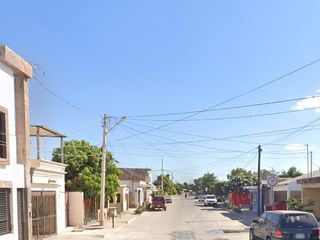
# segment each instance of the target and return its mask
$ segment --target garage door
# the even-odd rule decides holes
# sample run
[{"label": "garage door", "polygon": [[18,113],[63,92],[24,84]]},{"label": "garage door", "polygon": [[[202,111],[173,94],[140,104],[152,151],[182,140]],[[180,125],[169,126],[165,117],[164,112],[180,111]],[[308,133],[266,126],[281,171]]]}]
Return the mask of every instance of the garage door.
[{"label": "garage door", "polygon": [[56,196],[55,192],[32,192],[32,220],[33,238],[38,239],[42,239],[56,234]]}]

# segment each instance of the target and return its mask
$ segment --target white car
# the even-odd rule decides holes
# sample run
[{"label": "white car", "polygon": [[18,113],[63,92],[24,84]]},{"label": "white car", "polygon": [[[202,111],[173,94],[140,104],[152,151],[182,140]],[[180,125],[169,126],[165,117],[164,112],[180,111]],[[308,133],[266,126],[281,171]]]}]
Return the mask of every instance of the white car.
[{"label": "white car", "polygon": [[217,206],[217,199],[215,195],[206,195],[204,199],[204,205],[207,206]]}]

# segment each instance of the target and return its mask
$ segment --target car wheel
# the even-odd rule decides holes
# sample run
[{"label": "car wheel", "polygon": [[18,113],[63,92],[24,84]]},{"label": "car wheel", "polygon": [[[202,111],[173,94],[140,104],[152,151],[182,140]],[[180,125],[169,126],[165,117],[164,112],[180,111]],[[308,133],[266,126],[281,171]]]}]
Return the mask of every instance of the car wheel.
[{"label": "car wheel", "polygon": [[257,239],[254,234],[253,230],[251,228],[249,235],[249,240],[256,240]]},{"label": "car wheel", "polygon": [[164,211],[166,211],[166,208],[164,208]]}]

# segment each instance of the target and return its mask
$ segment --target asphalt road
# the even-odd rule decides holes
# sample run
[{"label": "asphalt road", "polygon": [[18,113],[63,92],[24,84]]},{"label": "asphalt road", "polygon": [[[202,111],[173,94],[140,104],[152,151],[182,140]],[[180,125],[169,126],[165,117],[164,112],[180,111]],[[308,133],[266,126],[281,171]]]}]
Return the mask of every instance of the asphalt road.
[{"label": "asphalt road", "polygon": [[167,211],[154,211],[148,212],[130,224],[125,226],[112,235],[107,239],[124,239],[155,240],[153,239],[170,240],[222,240],[226,239],[243,240],[248,239],[248,232],[246,224],[250,222],[251,218],[244,215],[235,213],[231,213],[227,210],[219,209],[215,209],[211,207],[205,207],[199,204],[192,198],[186,199],[183,197],[177,197],[173,199],[173,203],[168,205]]}]

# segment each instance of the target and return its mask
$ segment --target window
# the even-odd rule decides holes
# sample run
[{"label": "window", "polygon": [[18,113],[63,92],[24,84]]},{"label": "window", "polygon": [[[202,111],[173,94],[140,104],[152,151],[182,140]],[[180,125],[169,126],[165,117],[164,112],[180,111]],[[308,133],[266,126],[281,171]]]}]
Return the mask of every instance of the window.
[{"label": "window", "polygon": [[299,213],[295,214],[288,214],[282,215],[282,227],[288,228],[292,228],[311,227],[318,227],[318,223],[315,218],[312,214],[304,213]]},{"label": "window", "polygon": [[7,117],[7,110],[4,108],[0,106],[0,163],[3,162],[8,162],[8,140]]},{"label": "window", "polygon": [[10,206],[10,189],[6,188],[0,188],[0,236],[3,235],[7,234],[11,232],[11,222],[10,211],[11,213]]},{"label": "window", "polygon": [[120,194],[116,194],[116,199],[117,201],[115,202],[120,203],[121,201],[121,195]]}]

